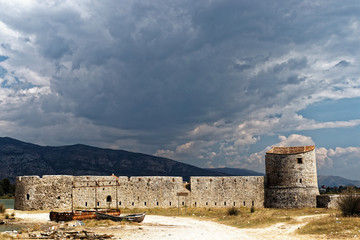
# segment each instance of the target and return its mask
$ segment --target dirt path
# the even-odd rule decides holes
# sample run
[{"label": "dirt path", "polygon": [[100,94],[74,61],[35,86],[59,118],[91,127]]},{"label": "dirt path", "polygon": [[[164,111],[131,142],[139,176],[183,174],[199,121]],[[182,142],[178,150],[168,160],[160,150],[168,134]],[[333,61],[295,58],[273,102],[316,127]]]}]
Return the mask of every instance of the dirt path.
[{"label": "dirt path", "polygon": [[142,224],[138,226],[130,225],[122,226],[120,231],[112,229],[111,233],[122,239],[128,240],[132,239],[145,240],[155,239],[170,240],[198,239],[211,240],[217,240],[221,239],[225,240],[242,239],[246,240],[249,239],[254,239],[245,234],[239,229],[208,221],[200,221],[192,218],[176,217],[169,217],[148,215]]},{"label": "dirt path", "polygon": [[[261,240],[266,239],[278,240],[289,239],[315,239],[309,236],[301,236],[294,233],[295,230],[303,226],[313,218],[323,217],[325,215],[315,215],[298,217],[295,224],[279,223],[266,228],[246,229],[242,229],[226,226],[215,222],[205,221],[190,218],[178,217],[172,217],[156,216],[148,215],[141,225],[129,225],[113,227],[109,229],[106,229],[107,233],[114,234],[116,237],[127,240],[133,239],[146,240],[158,239],[171,240],[196,239],[212,240],[213,239],[236,240],[257,239]],[[318,237],[316,239],[322,239]]]},{"label": "dirt path", "polygon": [[266,228],[244,229],[242,229],[245,234],[252,237],[252,239],[257,239],[261,240],[264,239],[281,240],[286,239],[293,240],[322,239],[326,239],[328,238],[323,238],[319,236],[313,237],[314,236],[301,235],[295,234],[295,231],[305,225],[311,220],[318,218],[321,218],[329,214],[320,214],[318,215],[309,215],[305,216],[297,217],[293,219],[292,223],[278,223]]}]

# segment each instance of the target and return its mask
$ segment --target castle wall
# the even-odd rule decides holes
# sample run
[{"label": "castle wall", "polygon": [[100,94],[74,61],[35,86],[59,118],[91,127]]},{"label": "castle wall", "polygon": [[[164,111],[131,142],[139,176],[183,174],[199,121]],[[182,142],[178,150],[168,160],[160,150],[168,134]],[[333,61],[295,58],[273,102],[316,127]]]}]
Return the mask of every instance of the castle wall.
[{"label": "castle wall", "polygon": [[177,193],[182,192],[186,192],[190,195],[188,190],[184,186],[182,177],[131,177],[95,176],[45,176],[41,178],[38,176],[29,176],[17,177],[16,183],[15,204],[15,209],[24,210],[51,210],[58,209],[69,210],[73,208],[108,208],[125,207],[129,208],[166,207],[172,207],[177,206],[178,200],[184,201],[183,197],[178,198]]},{"label": "castle wall", "polygon": [[24,210],[36,210],[40,209],[53,210],[59,209],[66,210],[74,209],[113,208],[148,208],[159,207],[164,208],[182,206],[205,207],[229,207],[234,206],[238,207],[242,206],[251,207],[249,206],[264,207],[264,177],[192,177],[190,182],[191,192],[185,187],[182,177],[130,177],[98,176],[44,176],[41,178],[37,176],[24,176],[17,178],[16,186],[15,209]]},{"label": "castle wall", "polygon": [[[119,207],[136,208],[159,207],[168,207],[177,206],[177,193],[187,191],[184,187],[182,177],[119,177],[117,178],[110,176],[108,177],[75,177],[75,182],[76,184],[74,198],[74,207],[79,208],[114,208]],[[84,185],[83,188],[79,186]]]},{"label": "castle wall", "polygon": [[191,207],[229,207],[233,206],[238,207],[242,206],[249,207],[253,206],[258,207],[264,207],[264,177],[248,176],[241,176],[236,177],[190,177],[191,195]]}]

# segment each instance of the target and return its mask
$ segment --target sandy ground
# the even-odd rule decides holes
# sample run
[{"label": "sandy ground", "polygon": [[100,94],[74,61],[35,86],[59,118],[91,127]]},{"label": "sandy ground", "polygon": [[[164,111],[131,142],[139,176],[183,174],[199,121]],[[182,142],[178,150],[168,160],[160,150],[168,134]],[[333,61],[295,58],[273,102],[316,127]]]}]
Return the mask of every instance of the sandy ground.
[{"label": "sandy ground", "polygon": [[18,211],[16,211],[15,215],[16,219],[22,219],[29,222],[45,222],[50,221],[49,214],[50,213],[26,213]]},{"label": "sandy ground", "polygon": [[[323,215],[304,216],[296,218],[296,224],[279,223],[265,228],[243,229],[232,227],[209,221],[203,221],[191,218],[183,217],[170,217],[151,215],[147,215],[141,224],[123,224],[106,227],[86,228],[88,230],[100,234],[113,234],[115,239],[130,240],[136,239],[139,240],[150,240],[154,239],[171,240],[196,239],[203,240],[216,240],[220,239],[225,240],[269,239],[278,240],[287,239],[291,240],[300,239],[323,239],[318,237],[314,238],[310,236],[301,236],[294,233],[296,229],[304,225],[315,217],[322,217]],[[20,218],[27,222],[45,222],[49,223],[49,213],[33,213],[16,211],[16,219]]]}]

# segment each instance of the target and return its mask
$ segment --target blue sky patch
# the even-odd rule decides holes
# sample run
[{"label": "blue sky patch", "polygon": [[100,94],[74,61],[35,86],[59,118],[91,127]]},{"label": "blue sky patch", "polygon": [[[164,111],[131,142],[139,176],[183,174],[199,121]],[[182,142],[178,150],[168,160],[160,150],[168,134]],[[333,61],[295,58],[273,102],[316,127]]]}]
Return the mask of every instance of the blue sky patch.
[{"label": "blue sky patch", "polygon": [[0,62],[2,62],[8,59],[10,57],[0,55]]},{"label": "blue sky patch", "polygon": [[[4,88],[22,89],[30,89],[34,87],[36,87],[37,86],[31,83],[27,82],[25,82],[18,79],[20,78],[15,77],[15,81],[10,83],[9,82],[8,80],[4,80],[1,84],[1,87]],[[0,75],[1,77],[1,73]]]},{"label": "blue sky patch", "polygon": [[356,119],[360,119],[360,113],[359,109],[360,103],[360,98],[347,98],[349,99],[331,100],[327,100],[311,105],[307,108],[299,112],[297,112],[306,118],[313,119],[320,122],[335,121],[346,121]]},{"label": "blue sky patch", "polygon": [[0,66],[0,78],[3,78],[7,72],[8,71],[4,68]]}]

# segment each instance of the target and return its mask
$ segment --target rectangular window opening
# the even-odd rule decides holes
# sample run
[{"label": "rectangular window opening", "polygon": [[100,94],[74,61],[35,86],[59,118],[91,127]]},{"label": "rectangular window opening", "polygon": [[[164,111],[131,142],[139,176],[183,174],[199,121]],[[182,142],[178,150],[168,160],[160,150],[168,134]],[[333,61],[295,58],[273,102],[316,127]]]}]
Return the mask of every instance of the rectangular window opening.
[{"label": "rectangular window opening", "polygon": [[302,158],[300,157],[297,158],[297,163],[300,164],[304,163],[303,162]]}]

